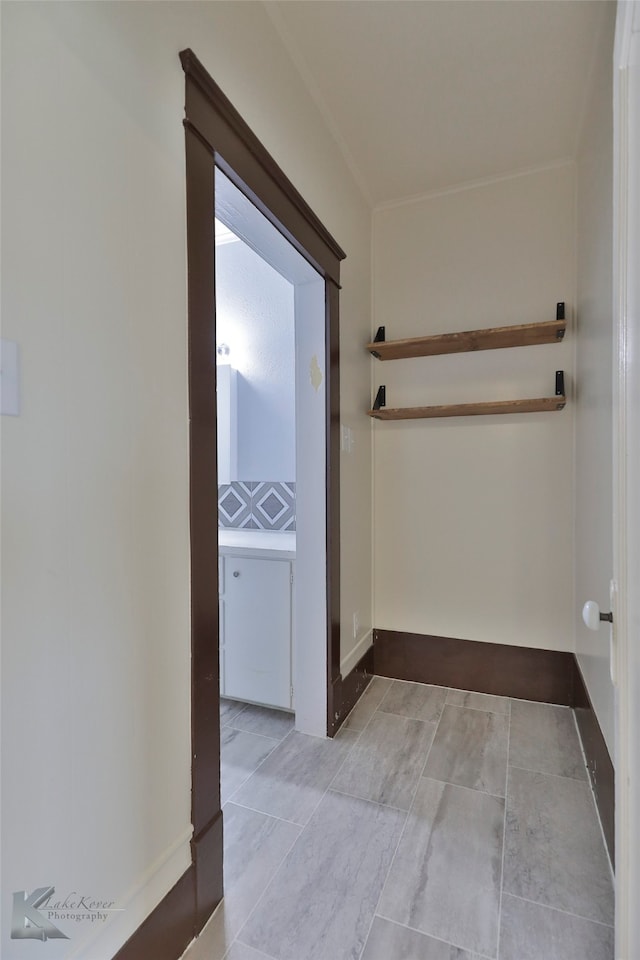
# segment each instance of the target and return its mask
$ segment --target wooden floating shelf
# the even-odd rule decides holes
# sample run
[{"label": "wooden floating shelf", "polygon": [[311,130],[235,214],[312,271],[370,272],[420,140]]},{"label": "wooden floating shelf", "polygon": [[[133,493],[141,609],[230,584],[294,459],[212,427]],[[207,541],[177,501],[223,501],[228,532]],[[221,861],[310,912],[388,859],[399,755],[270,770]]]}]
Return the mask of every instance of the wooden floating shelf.
[{"label": "wooden floating shelf", "polygon": [[389,360],[485,350],[559,342],[563,339],[566,328],[565,318],[555,320],[504,327],[500,327],[391,341],[380,340],[367,344],[367,348],[373,356],[381,360]]},{"label": "wooden floating shelf", "polygon": [[566,403],[566,397],[562,395],[533,399],[479,402],[470,403],[404,408],[386,408],[372,409],[368,411],[369,416],[380,420],[393,421],[409,419],[417,419],[526,413],[558,411],[563,409]]}]

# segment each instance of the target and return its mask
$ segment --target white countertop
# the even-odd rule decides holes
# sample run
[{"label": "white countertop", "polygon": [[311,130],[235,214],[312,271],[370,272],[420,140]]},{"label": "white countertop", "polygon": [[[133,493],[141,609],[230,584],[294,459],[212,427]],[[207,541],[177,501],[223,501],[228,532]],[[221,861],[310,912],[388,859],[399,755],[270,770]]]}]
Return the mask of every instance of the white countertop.
[{"label": "white countertop", "polygon": [[273,554],[288,557],[295,557],[296,547],[296,532],[289,532],[269,531],[253,529],[239,529],[219,528],[218,534],[219,540],[219,552],[223,554],[243,552]]}]

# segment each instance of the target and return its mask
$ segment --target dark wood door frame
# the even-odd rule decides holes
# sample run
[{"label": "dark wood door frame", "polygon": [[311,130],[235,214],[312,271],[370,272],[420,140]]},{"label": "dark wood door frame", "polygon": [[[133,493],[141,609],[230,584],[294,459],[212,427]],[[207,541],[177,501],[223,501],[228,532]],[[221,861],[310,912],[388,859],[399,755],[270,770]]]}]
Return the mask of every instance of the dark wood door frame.
[{"label": "dark wood door frame", "polygon": [[327,734],[334,735],[340,712],[340,591],[339,472],[340,440],[339,355],[339,308],[340,262],[346,256],[190,49],[179,54],[186,77],[185,117],[187,200],[189,416],[190,420],[191,640],[192,662],[192,852],[196,892],[196,929],[200,930],[222,896],[222,816],[220,804],[219,652],[218,621],[218,541],[216,431],[214,170],[218,166],[325,279],[327,470]]},{"label": "dark wood door frame", "polygon": [[193,937],[198,934],[223,896],[223,827],[220,800],[219,653],[218,618],[218,549],[216,408],[214,171],[217,165],[324,278],[325,288],[327,621],[327,734],[333,736],[355,697],[357,677],[344,687],[340,671],[340,534],[339,461],[340,457],[339,316],[340,263],[345,255],[255,135],[189,49],[179,54],[186,77],[185,120],[188,278],[188,342],[190,451],[192,815],[191,866],[117,953],[113,960],[177,960]]}]

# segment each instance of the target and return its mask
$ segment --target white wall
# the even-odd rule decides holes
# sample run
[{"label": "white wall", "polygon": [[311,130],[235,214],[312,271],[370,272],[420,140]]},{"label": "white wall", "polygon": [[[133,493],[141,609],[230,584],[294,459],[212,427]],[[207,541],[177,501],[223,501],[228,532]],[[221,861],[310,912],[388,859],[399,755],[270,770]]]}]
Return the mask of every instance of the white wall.
[{"label": "white wall", "polygon": [[326,734],[326,677],[327,599],[326,586],[326,366],[324,361],[325,329],[325,282],[318,278],[295,286],[295,379],[297,414],[296,474],[298,478],[296,490],[296,547],[295,586],[293,592],[293,677],[296,729],[304,733],[322,736]]},{"label": "white wall", "polygon": [[613,300],[612,287],[612,204],[613,200],[612,165],[613,123],[612,118],[613,44],[616,4],[608,4],[591,81],[577,164],[577,298],[578,304],[575,507],[575,601],[573,613],[577,657],[612,758],[614,754],[614,700],[608,665],[608,629],[604,627],[597,632],[589,631],[582,622],[580,611],[586,599],[597,600],[602,610],[609,610],[609,582],[613,574],[612,543],[612,379]]},{"label": "white wall", "polygon": [[238,241],[216,247],[216,309],[217,341],[230,347],[229,361],[239,374],[237,381],[238,480],[260,480],[295,481],[295,357],[294,334],[294,287],[245,243]]},{"label": "white wall", "polygon": [[[184,82],[177,51],[190,45],[348,254],[341,295],[343,408],[359,434],[356,451],[343,466],[343,612],[370,609],[370,456],[367,419],[362,412],[369,385],[369,363],[361,348],[370,326],[370,216],[359,192],[260,3],[65,3],[3,3],[3,336],[21,343],[23,374],[23,415],[3,422],[3,891],[55,884],[58,895],[80,890],[124,906],[109,929],[66,925],[71,941],[50,941],[46,956],[107,960],[187,866],[190,811],[189,598],[185,219],[183,113]],[[7,940],[9,896],[3,896],[3,959],[20,960],[35,953],[32,943]],[[84,937],[98,934],[99,941],[83,948]]]},{"label": "white wall", "polygon": [[[572,457],[574,408],[572,395],[573,320],[569,322],[565,343],[391,362],[373,361],[373,391],[385,382],[389,407],[554,395],[556,369],[564,369],[570,398],[564,411],[555,413],[376,423],[374,447],[374,623],[380,628],[552,649],[572,648]],[[374,215],[374,326],[385,325],[388,339],[554,319],[556,301],[564,300],[571,319],[574,287],[574,171],[570,164],[530,174],[379,210]]]}]

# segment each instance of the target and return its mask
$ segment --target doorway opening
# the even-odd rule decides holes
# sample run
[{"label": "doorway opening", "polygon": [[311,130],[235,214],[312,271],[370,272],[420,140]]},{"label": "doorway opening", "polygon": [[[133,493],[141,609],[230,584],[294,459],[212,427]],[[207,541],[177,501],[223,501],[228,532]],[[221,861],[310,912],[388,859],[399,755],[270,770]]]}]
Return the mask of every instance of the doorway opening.
[{"label": "doorway opening", "polygon": [[[238,710],[242,703],[295,712],[298,731],[321,736],[326,735],[326,647],[327,625],[326,492],[325,283],[319,274],[227,177],[217,166],[215,172],[217,419],[220,623],[220,691],[229,725],[245,732],[286,728],[261,710]],[[225,786],[225,757],[222,753],[223,795],[251,771],[251,764],[227,770],[231,782]]]},{"label": "doorway opening", "polygon": [[[218,566],[218,476],[217,453],[215,243],[214,214],[225,215],[215,200],[221,173],[317,274],[322,291],[323,327],[311,322],[308,329],[315,332],[304,346],[305,361],[296,366],[308,370],[306,394],[325,438],[323,471],[317,457],[317,431],[311,426],[297,444],[296,471],[308,466],[314,478],[308,494],[314,505],[309,523],[309,579],[316,584],[320,562],[324,564],[324,589],[309,595],[309,608],[297,613],[303,571],[298,563],[294,631],[299,617],[325,635],[303,672],[298,655],[293,664],[297,724],[309,723],[308,731],[333,737],[343,717],[342,680],[340,673],[340,489],[339,310],[340,264],[345,254],[190,50],[180,53],[186,80],[185,121],[187,216],[190,460],[190,506],[192,698],[192,856],[196,934],[223,897],[222,809],[220,799],[220,738]],[[302,560],[304,502],[299,471],[296,477],[297,546]],[[300,677],[313,678],[313,694],[308,698],[298,686]],[[320,477],[325,519],[318,524],[317,494]],[[301,304],[316,281],[296,284]]]}]

